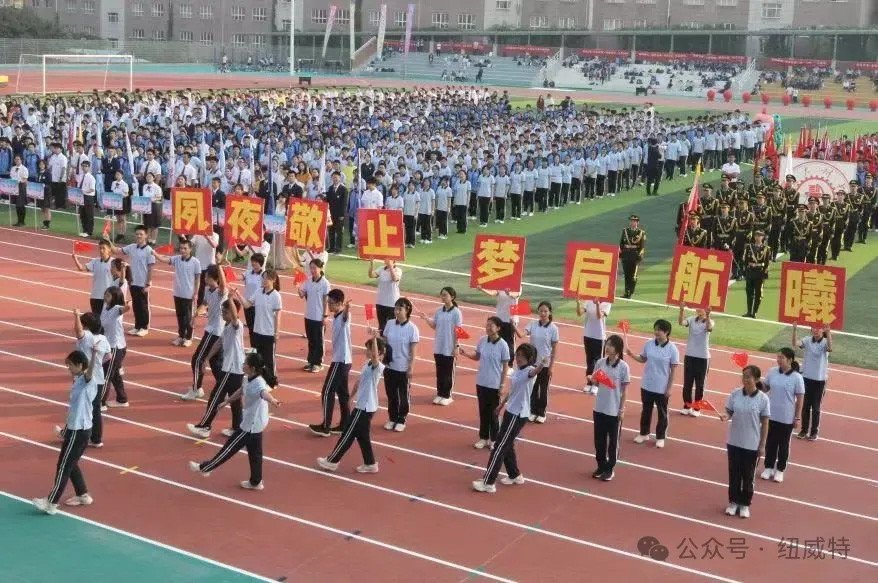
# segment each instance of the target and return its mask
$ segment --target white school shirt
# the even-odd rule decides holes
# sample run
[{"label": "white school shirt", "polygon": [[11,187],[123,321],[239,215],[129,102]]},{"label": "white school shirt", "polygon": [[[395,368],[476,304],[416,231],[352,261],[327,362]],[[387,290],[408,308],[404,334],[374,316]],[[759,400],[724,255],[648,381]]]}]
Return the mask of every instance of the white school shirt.
[{"label": "white school shirt", "polygon": [[688,335],[686,349],[686,355],[699,358],[710,359],[710,333],[707,329],[707,320],[699,321],[694,315],[686,319],[688,331]]},{"label": "white school shirt", "polygon": [[378,394],[377,390],[378,384],[382,377],[385,367],[381,362],[374,366],[370,362],[366,362],[362,367],[357,390],[355,408],[372,413],[378,410]]},{"label": "white school shirt", "polygon": [[[243,323],[239,320],[237,326],[227,325],[223,328],[221,340],[222,344],[222,371],[233,374],[243,375],[244,352],[243,335]],[[230,388],[234,391],[236,388]]]},{"label": "white school shirt", "polygon": [[207,323],[205,327],[205,332],[214,335],[221,335],[225,326],[225,322],[222,317],[222,305],[228,298],[228,291],[221,293],[219,285],[212,290],[206,286],[204,296],[204,300],[207,306]]},{"label": "white school shirt", "polygon": [[801,374],[803,378],[818,381],[825,381],[827,378],[827,372],[829,361],[828,345],[826,339],[822,338],[818,342],[813,341],[813,336],[808,336],[800,340],[798,345],[804,352]]},{"label": "white school shirt", "polygon": [[[385,307],[394,307],[396,302],[400,296],[400,284],[402,276],[402,272],[401,268],[395,266],[391,269],[387,269],[385,265],[378,273],[377,282],[377,291],[376,304]],[[399,280],[393,281],[392,276],[395,272]]]},{"label": "white school shirt", "polygon": [[664,345],[659,345],[656,340],[651,340],[646,343],[640,355],[641,359],[646,359],[641,384],[643,389],[653,393],[665,394],[672,365],[679,365],[679,352],[675,344],[669,338]]},{"label": "white school shirt", "polygon": [[195,294],[195,278],[199,278],[201,271],[201,265],[197,258],[192,256],[187,260],[180,255],[175,255],[168,258],[168,262],[174,269],[173,295],[178,298],[191,299]]},{"label": "white school shirt", "polygon": [[513,194],[520,195],[523,193],[523,183],[524,179],[523,172],[512,172],[509,176],[509,194]]},{"label": "white school shirt", "polygon": [[420,201],[420,195],[417,191],[413,192],[407,192],[401,197],[403,200],[403,209],[404,215],[411,216],[416,216]]},{"label": "white school shirt", "polygon": [[519,321],[517,317],[513,318],[510,313],[510,308],[513,306],[518,304],[518,298],[512,296],[504,291],[498,291],[496,298],[496,305],[495,314],[503,323],[509,323],[514,320],[515,322]]},{"label": "white school shirt", "polygon": [[381,192],[376,189],[374,190],[366,190],[361,196],[359,208],[370,209],[380,209],[384,207],[384,198],[381,193]]},{"label": "white school shirt", "polygon": [[240,429],[245,432],[254,433],[262,433],[268,425],[268,403],[262,397],[264,391],[271,391],[266,382],[261,376],[247,380],[244,386],[242,398],[243,406],[242,418]]},{"label": "white school shirt", "polygon": [[248,298],[248,299],[254,296],[261,288],[264,269],[257,272],[253,271],[252,266],[243,273],[242,278],[244,285],[244,293],[243,297]]},{"label": "white school shirt", "polygon": [[[599,316],[598,312],[593,301],[583,302],[584,313],[583,330],[583,336],[586,338],[596,339],[604,341],[606,332],[606,319]],[[600,302],[599,309],[608,316],[610,312],[612,304],[608,302]]]},{"label": "white school shirt", "polygon": [[466,206],[468,203],[471,189],[469,181],[461,181],[456,184],[454,188],[454,193],[453,202],[455,206]]},{"label": "white school shirt", "polygon": [[386,322],[383,333],[386,340],[387,344],[391,349],[392,355],[392,359],[389,365],[389,369],[399,372],[407,372],[411,353],[411,344],[418,343],[420,339],[418,329],[410,320],[400,324],[395,318]]},{"label": "white school shirt", "polygon": [[604,372],[614,383],[616,389],[612,389],[602,384],[598,383],[598,392],[595,399],[593,410],[600,413],[614,417],[618,416],[621,405],[621,390],[630,383],[630,366],[621,358],[617,360],[615,365],[611,365],[605,357],[599,359],[595,365],[593,376],[600,370]]},{"label": "white school shirt", "polygon": [[332,319],[332,328],[331,332],[332,346],[332,363],[352,364],[351,345],[351,323],[350,314],[343,311],[334,315]]},{"label": "white school shirt", "polygon": [[544,326],[537,321],[533,321],[526,326],[530,341],[537,350],[539,361],[551,356],[552,343],[556,343],[561,339],[557,325],[551,322]]},{"label": "white school shirt", "polygon": [[517,368],[511,372],[509,384],[509,393],[506,404],[506,411],[511,414],[519,418],[528,418],[530,415],[530,401],[533,388],[536,380],[536,376],[530,376],[535,369],[532,365]]},{"label": "white school shirt", "polygon": [[480,174],[477,195],[480,198],[491,198],[494,194],[495,178],[490,175],[486,176]]},{"label": "white school shirt", "polygon": [[111,190],[113,193],[122,195],[123,197],[127,197],[130,191],[129,187],[127,183],[121,180],[115,180],[111,186]]},{"label": "white school shirt", "polygon": [[[90,380],[86,380],[85,375],[77,375],[73,382],[70,393],[69,406],[66,421],[66,428],[72,430],[82,430],[91,429],[93,420],[92,416],[93,410],[92,403],[97,394],[98,384],[94,376]],[[96,365],[95,370],[100,367]]]},{"label": "white school shirt", "polygon": [[510,179],[508,175],[499,175],[494,179],[495,183],[495,197],[500,198],[506,198],[509,189]]},{"label": "white school shirt", "polygon": [[206,271],[209,266],[216,264],[216,247],[211,245],[211,241],[217,246],[219,242],[219,235],[213,232],[209,238],[202,235],[194,235],[190,240],[194,247],[194,255],[198,260],[201,266],[202,271]]},{"label": "white school shirt", "polygon": [[265,336],[275,336],[277,332],[275,329],[275,314],[282,310],[282,302],[280,294],[276,290],[266,293],[264,290],[260,289],[248,300],[255,308],[253,332]]},{"label": "white school shirt", "polygon": [[770,417],[773,421],[785,424],[793,424],[795,415],[795,406],[796,396],[804,393],[804,380],[801,374],[792,370],[786,374],[780,371],[779,367],[772,367],[763,381],[769,387],[768,394],[770,405]]},{"label": "white school shirt", "polygon": [[421,191],[419,194],[419,199],[418,214],[425,215],[432,215],[433,207],[436,195],[432,189],[428,189],[427,191]]},{"label": "white school shirt", "polygon": [[533,192],[536,187],[536,183],[538,176],[538,172],[535,168],[531,170],[525,170],[522,172],[523,180],[523,190],[526,192]]},{"label": "white school shirt", "polygon": [[435,311],[434,318],[435,329],[434,338],[434,354],[449,356],[453,356],[457,341],[455,332],[455,328],[463,325],[463,317],[460,309],[454,306],[449,311],[443,306]]},{"label": "white school shirt", "polygon": [[89,172],[83,176],[80,180],[79,186],[82,191],[84,196],[95,196],[96,181],[93,175]]},{"label": "white school shirt", "polygon": [[148,276],[148,265],[154,264],[156,260],[151,247],[146,244],[141,247],[136,244],[130,244],[122,248],[123,253],[131,258],[129,265],[131,269],[132,281],[132,286],[144,287]]},{"label": "white school shirt", "polygon": [[152,203],[162,203],[163,199],[163,194],[161,188],[157,184],[153,183],[148,183],[143,186],[143,190],[142,192],[143,196],[151,198]]},{"label": "white school shirt", "polygon": [[405,199],[401,196],[397,196],[395,197],[391,196],[386,199],[385,205],[386,210],[397,210],[402,211],[405,205]]},{"label": "white school shirt", "polygon": [[301,289],[305,295],[306,304],[304,317],[308,320],[323,322],[324,314],[324,300],[330,290],[330,285],[325,275],[322,275],[316,280],[309,278],[302,284]]},{"label": "white school shirt", "polygon": [[729,445],[753,451],[758,451],[761,437],[761,423],[763,418],[771,416],[770,399],[766,394],[758,390],[751,396],[745,395],[742,388],[737,388],[730,394],[725,405],[726,412],[731,418],[727,441]]},{"label": "white school shirt", "polygon": [[123,320],[121,312],[122,306],[114,306],[108,309],[105,303],[100,316],[100,321],[105,336],[109,344],[112,349],[123,349],[127,347],[123,327]]},{"label": "white school shirt", "polygon": [[13,166],[10,171],[10,178],[20,183],[26,183],[29,177],[29,173],[27,167],[23,165]]},{"label": "white school shirt", "polygon": [[476,385],[492,389],[499,389],[503,380],[503,367],[510,359],[509,347],[505,341],[499,335],[496,341],[492,341],[486,336],[482,336],[477,343],[476,350],[479,355],[479,363],[477,375]]},{"label": "white school shirt", "polygon": [[449,212],[453,195],[451,187],[439,187],[436,191],[435,203],[436,203],[436,211]]},{"label": "white school shirt", "polygon": [[104,371],[102,365],[106,356],[111,350],[109,343],[104,335],[100,334],[94,335],[90,330],[83,330],[83,336],[77,339],[76,348],[90,359],[92,354],[93,347],[97,346],[97,350],[94,357],[96,361],[93,373],[93,378],[97,385],[102,385],[105,381]]},{"label": "white school shirt", "polygon": [[93,274],[90,298],[103,300],[105,290],[112,285],[112,279],[111,268],[112,258],[105,261],[99,258],[93,258],[84,266],[86,270]]}]

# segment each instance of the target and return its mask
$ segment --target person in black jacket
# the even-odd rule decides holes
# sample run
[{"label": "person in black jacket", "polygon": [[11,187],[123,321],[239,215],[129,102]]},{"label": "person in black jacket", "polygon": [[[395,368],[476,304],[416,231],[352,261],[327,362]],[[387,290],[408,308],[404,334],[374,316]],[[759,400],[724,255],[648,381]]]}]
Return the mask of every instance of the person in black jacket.
[{"label": "person in black jacket", "polygon": [[656,138],[653,137],[648,139],[647,160],[645,169],[646,181],[646,192],[647,196],[657,195],[659,186],[661,181],[661,172],[662,168],[661,153]]},{"label": "person in black jacket", "polygon": [[341,182],[341,173],[335,170],[332,174],[332,183],[325,193],[325,199],[328,205],[332,223],[329,229],[327,245],[329,253],[338,254],[342,249],[344,224],[347,208],[347,189]]}]

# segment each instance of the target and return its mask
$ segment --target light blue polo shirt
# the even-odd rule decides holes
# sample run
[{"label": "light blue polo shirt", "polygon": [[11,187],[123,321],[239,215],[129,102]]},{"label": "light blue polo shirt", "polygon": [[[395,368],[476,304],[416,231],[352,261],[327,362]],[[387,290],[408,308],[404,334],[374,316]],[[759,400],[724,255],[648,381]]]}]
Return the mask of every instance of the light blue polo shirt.
[{"label": "light blue polo shirt", "polygon": [[[74,430],[83,430],[92,428],[93,417],[92,416],[93,410],[92,403],[97,394],[98,386],[94,375],[91,380],[86,380],[84,373],[75,378],[71,389],[69,407],[66,422],[67,429]],[[95,370],[100,367],[95,364]]]},{"label": "light blue polo shirt", "polygon": [[675,344],[669,340],[663,345],[659,345],[656,340],[647,341],[640,355],[640,359],[646,359],[641,384],[643,389],[653,393],[664,394],[666,390],[671,368],[680,364],[679,352]]},{"label": "light blue polo shirt", "polygon": [[351,345],[351,325],[350,314],[343,310],[334,316],[332,320],[332,329],[331,333],[332,341],[332,362],[337,363],[352,364]]},{"label": "light blue polo shirt", "polygon": [[482,336],[477,345],[476,350],[479,355],[479,365],[477,374],[476,385],[493,389],[499,389],[502,383],[503,377],[503,366],[510,360],[509,349],[507,344],[499,335],[496,341],[492,341],[486,336]]},{"label": "light blue polo shirt", "polygon": [[434,316],[435,329],[434,348],[434,354],[448,356],[452,356],[457,342],[455,328],[463,325],[463,320],[461,311],[456,306],[447,311],[443,306],[438,309]]},{"label": "light blue polo shirt", "polygon": [[737,388],[729,395],[725,407],[726,411],[731,417],[729,432],[727,443],[733,446],[753,451],[758,451],[761,434],[761,420],[766,417],[770,417],[771,409],[769,397],[761,391],[757,391],[753,396],[745,395],[742,388]]},{"label": "light blue polo shirt", "polygon": [[772,367],[765,378],[763,383],[769,387],[768,395],[770,403],[770,417],[772,421],[787,424],[793,424],[795,415],[795,407],[796,395],[804,395],[804,379],[800,373],[792,371],[785,375],[778,367]]}]

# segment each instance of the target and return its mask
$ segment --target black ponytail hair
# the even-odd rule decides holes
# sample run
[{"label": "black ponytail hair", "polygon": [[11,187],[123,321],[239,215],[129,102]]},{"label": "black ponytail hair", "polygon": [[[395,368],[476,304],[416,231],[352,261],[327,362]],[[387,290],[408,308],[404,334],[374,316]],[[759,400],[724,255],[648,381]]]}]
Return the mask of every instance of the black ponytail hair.
[{"label": "black ponytail hair", "polygon": [[[761,370],[758,366],[750,364],[742,368],[742,372],[746,372],[750,374],[755,380],[755,385],[758,392],[765,392],[765,386],[761,379]],[[753,396],[757,393],[752,393],[754,394],[750,396]]]},{"label": "black ponytail hair", "polygon": [[133,280],[132,277],[131,270],[125,265],[123,260],[119,258],[115,258],[112,260],[111,267],[114,269],[122,272],[124,280],[131,286]]},{"label": "black ponytail hair", "polygon": [[81,314],[79,320],[84,329],[95,335],[99,334],[101,329],[101,324],[99,319],[93,312],[86,312]]},{"label": "black ponytail hair", "polygon": [[549,314],[548,321],[551,323],[553,320],[553,308],[551,302],[547,301],[541,301],[538,305],[538,310],[544,306],[548,308]]},{"label": "black ponytail hair", "polygon": [[105,294],[110,293],[110,301],[108,305],[109,309],[115,306],[123,306],[125,303],[124,296],[121,290],[118,286],[111,286],[106,289]]},{"label": "black ponytail hair", "polygon": [[800,372],[800,367],[799,363],[796,359],[795,351],[789,347],[782,347],[779,352],[785,357],[790,360],[791,371]]},{"label": "black ponytail hair", "polygon": [[411,314],[413,310],[413,305],[409,299],[405,297],[400,297],[394,304],[395,307],[400,307],[404,309],[406,313],[406,322],[410,319]]},{"label": "black ponytail hair", "polygon": [[270,387],[273,387],[278,383],[273,371],[267,371],[263,357],[257,353],[250,353],[245,360],[245,364],[251,367],[254,371],[256,376],[261,376]]},{"label": "black ponytail hair", "polygon": [[446,287],[441,288],[440,292],[446,292],[451,298],[453,307],[458,308],[458,305],[456,301],[457,293],[453,287],[449,286],[444,286]]}]

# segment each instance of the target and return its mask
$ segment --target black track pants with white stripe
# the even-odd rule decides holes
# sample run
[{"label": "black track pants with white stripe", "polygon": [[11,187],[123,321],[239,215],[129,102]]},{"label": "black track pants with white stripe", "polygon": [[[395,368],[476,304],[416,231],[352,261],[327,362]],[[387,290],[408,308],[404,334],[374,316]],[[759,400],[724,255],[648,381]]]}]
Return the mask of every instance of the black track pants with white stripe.
[{"label": "black track pants with white stripe", "polygon": [[[219,376],[209,397],[207,408],[203,417],[196,426],[200,428],[210,429],[218,411],[219,404],[228,396],[232,394],[241,387],[244,378],[243,374],[238,374],[222,371]],[[242,415],[242,407],[240,399],[236,399],[229,404],[232,414],[232,428],[237,430],[240,426]]]},{"label": "black track pants with white stripe", "polygon": [[361,409],[354,409],[336,445],[327,460],[331,463],[338,463],[356,439],[363,455],[364,464],[369,465],[375,464],[375,460],[371,443],[370,426],[373,413],[365,411]]},{"label": "black track pants with white stripe", "polygon": [[[202,362],[207,356],[216,342],[220,341],[220,336],[205,332],[192,356],[191,363],[193,378],[193,389],[201,389],[203,384]],[[211,360],[210,365],[214,376],[218,378],[221,364],[222,354],[220,349]]]},{"label": "black track pants with white stripe", "polygon": [[348,382],[351,364],[332,362],[329,367],[323,386],[321,394],[323,417],[323,426],[330,430],[334,411],[335,399],[337,395],[341,414],[339,426],[345,426],[350,413],[349,403],[350,397]]},{"label": "black track pants with white stripe", "polygon": [[517,460],[514,443],[520,432],[527,422],[527,418],[514,415],[506,411],[503,417],[498,439],[491,454],[483,479],[485,484],[494,484],[500,470],[501,462],[505,467],[508,477],[513,479],[518,477],[521,473],[517,465]]},{"label": "black track pants with white stripe", "polygon": [[217,468],[227,461],[242,448],[247,448],[250,471],[250,483],[257,486],[262,480],[262,468],[263,456],[262,433],[251,433],[236,429],[234,433],[226,442],[214,458],[206,462],[202,462],[199,466],[202,472],[209,472]]},{"label": "black track pants with white stripe", "polygon": [[65,430],[64,435],[64,440],[60,451],[56,469],[56,474],[52,489],[48,497],[49,503],[58,504],[67,484],[68,480],[72,481],[76,495],[80,496],[88,492],[84,477],[79,467],[79,460],[86,449],[91,431],[89,428],[79,430]]}]

